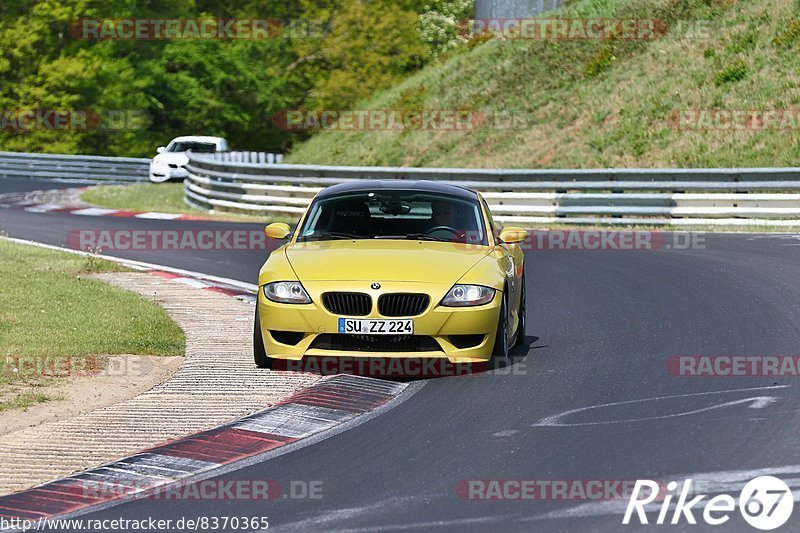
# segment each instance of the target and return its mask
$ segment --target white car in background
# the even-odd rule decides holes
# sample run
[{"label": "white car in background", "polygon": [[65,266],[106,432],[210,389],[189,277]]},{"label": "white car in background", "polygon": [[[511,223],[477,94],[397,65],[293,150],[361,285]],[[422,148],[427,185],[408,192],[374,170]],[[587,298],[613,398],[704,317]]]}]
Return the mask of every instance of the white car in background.
[{"label": "white car in background", "polygon": [[161,147],[157,149],[158,154],[152,161],[150,165],[149,178],[151,182],[162,183],[171,180],[181,180],[187,177],[188,173],[185,167],[188,162],[188,157],[186,152],[190,150],[196,153],[211,153],[228,151],[228,144],[224,138],[207,136],[182,136],[174,139],[165,147]]}]

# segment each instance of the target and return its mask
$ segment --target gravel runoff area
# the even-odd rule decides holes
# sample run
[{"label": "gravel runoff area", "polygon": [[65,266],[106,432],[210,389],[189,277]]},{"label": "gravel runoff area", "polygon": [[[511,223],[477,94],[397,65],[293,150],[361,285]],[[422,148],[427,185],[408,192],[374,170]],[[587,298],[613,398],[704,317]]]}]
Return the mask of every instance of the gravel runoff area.
[{"label": "gravel runoff area", "polygon": [[91,207],[91,205],[81,200],[81,196],[87,187],[75,187],[75,188],[44,190],[40,190],[22,193],[10,193],[3,195],[3,199],[21,201],[39,204],[53,204],[66,205],[78,207]]},{"label": "gravel runoff area", "polygon": [[146,273],[104,273],[95,276],[114,285],[140,293],[162,306],[184,331],[187,339],[185,360],[172,376],[157,386],[133,398],[71,418],[24,429],[0,436],[0,495],[13,492],[112,461],[164,442],[216,426],[270,406],[317,381],[321,377],[316,375],[262,370],[255,367],[252,358],[253,305],[230,296],[195,288]]}]

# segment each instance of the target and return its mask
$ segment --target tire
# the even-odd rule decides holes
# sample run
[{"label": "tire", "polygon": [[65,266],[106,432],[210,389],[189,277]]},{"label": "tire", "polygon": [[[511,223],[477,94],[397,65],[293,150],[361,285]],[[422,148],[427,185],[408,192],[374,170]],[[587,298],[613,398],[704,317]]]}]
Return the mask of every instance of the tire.
[{"label": "tire", "polygon": [[522,284],[522,291],[519,308],[519,319],[514,346],[520,346],[525,343],[526,333],[526,298],[525,277],[523,273],[521,284]]},{"label": "tire", "polygon": [[254,357],[255,364],[258,368],[267,369],[271,369],[272,367],[273,360],[268,357],[264,345],[260,327],[260,322],[258,309],[258,305],[256,302],[256,308],[253,339]]},{"label": "tire", "polygon": [[498,357],[507,358],[509,351],[509,337],[507,315],[507,290],[503,296],[502,302],[499,315],[495,342],[492,353],[492,357]]}]

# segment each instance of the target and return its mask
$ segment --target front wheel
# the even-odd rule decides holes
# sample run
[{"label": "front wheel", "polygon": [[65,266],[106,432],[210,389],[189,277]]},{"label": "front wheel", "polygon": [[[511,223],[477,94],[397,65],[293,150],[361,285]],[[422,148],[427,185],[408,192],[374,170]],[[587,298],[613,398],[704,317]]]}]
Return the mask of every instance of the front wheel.
[{"label": "front wheel", "polygon": [[493,356],[497,356],[507,358],[509,351],[509,335],[508,328],[506,294],[504,294],[501,305],[499,316],[495,342],[493,349]]},{"label": "front wheel", "polygon": [[517,332],[516,333],[515,346],[520,346],[525,343],[526,333],[526,296],[525,279],[524,273],[521,282],[521,295],[519,309],[519,316]]},{"label": "front wheel", "polygon": [[258,368],[271,369],[273,361],[267,356],[261,332],[258,308],[258,303],[256,303],[255,321],[253,338],[254,358],[255,363]]}]

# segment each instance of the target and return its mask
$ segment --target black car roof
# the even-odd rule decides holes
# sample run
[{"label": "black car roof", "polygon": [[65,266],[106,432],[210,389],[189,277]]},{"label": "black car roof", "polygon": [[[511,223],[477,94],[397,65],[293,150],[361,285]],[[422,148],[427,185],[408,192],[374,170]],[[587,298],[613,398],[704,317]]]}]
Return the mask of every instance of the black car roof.
[{"label": "black car roof", "polygon": [[416,181],[402,180],[363,180],[353,181],[335,185],[322,190],[317,197],[321,198],[338,195],[350,192],[370,192],[382,189],[434,193],[459,197],[473,200],[477,200],[477,193],[468,189],[461,187],[434,181],[428,181],[420,180]]}]

